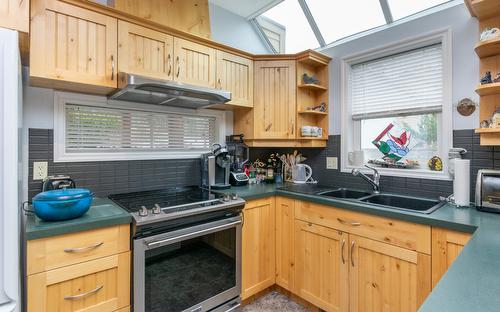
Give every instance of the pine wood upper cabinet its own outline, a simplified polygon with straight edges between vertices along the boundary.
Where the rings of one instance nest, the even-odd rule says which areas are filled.
[[[348,261],[347,245],[348,237],[346,233],[310,223],[297,220],[295,222],[295,279],[294,292],[301,297],[326,311],[348,311],[349,302]]]
[[[451,265],[467,243],[471,236],[471,234],[467,233],[452,231],[439,228],[432,228],[432,286],[434,287]]]
[[[2,0],[0,3],[0,27],[7,28],[23,32],[29,32],[29,0]]]
[[[206,87],[215,88],[216,54],[216,50],[206,46],[179,38],[174,38],[174,54],[175,58],[174,63],[174,80],[188,84],[196,85]]]
[[[66,88],[65,85],[78,84],[89,85],[87,90],[82,85],[82,90],[93,93],[108,93],[117,86],[116,78],[117,54],[117,19],[55,0],[34,0],[32,7],[30,68],[30,80],[33,84],[50,87]]]
[[[173,50],[173,36],[130,23],[123,21],[118,21],[118,65],[119,71],[134,74],[160,79],[169,80],[173,80],[173,63],[174,59]]]
[[[275,284],[275,214],[274,197],[270,197],[247,202],[243,211],[244,222],[242,230],[242,299],[245,299]]]
[[[295,85],[296,80],[295,73],[295,61],[256,61],[254,64],[255,69],[254,74],[254,85],[255,89],[254,96],[254,139],[295,139],[296,98]]]
[[[253,107],[253,62],[252,60],[221,51],[217,51],[217,67],[216,71],[217,75],[216,84],[217,88],[230,91],[232,97],[231,101],[226,104],[249,108]]]
[[[360,311],[364,312],[377,311],[415,312],[427,296],[431,289],[431,259],[429,255],[353,235],[349,235],[350,239],[349,246],[350,260],[349,258],[350,311]]]
[[[294,238],[294,200],[289,198],[281,197],[276,197],[276,284],[290,291],[294,290],[293,289],[294,255],[294,247],[295,243]]]
[[[53,270],[31,275],[27,277],[28,285],[28,312],[47,312],[58,311],[62,312],[85,311],[98,311],[109,312],[128,307],[130,303],[130,252],[119,254]]]

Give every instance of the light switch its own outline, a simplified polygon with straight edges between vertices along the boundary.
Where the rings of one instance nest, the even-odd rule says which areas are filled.
[[[33,180],[42,180],[46,178],[48,174],[48,163],[46,162],[34,162],[33,165]]]
[[[326,168],[328,169],[332,169],[337,170],[338,168],[338,158],[336,157],[327,157],[326,160]]]

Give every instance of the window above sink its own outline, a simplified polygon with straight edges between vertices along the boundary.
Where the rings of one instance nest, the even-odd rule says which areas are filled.
[[[342,102],[341,171],[350,173],[352,169],[362,167],[368,163],[377,168],[382,175],[443,180],[451,180],[448,170],[448,151],[453,145],[451,83],[451,30],[442,30],[432,34],[361,53],[342,60],[343,72]],[[431,170],[429,162],[434,165]]]

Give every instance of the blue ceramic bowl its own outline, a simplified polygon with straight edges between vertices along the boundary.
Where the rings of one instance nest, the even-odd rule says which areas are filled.
[[[59,221],[73,219],[79,217],[87,212],[91,205],[93,198],[93,194],[88,189],[74,188],[69,189],[53,190],[40,193],[35,196],[32,201],[35,214],[41,219],[47,221]]]

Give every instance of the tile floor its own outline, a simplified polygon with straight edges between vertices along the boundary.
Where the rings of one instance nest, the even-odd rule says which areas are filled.
[[[309,310],[276,291],[274,291],[258,299],[250,304],[243,307],[242,312],[282,312],[286,311],[293,312],[308,312]]]

